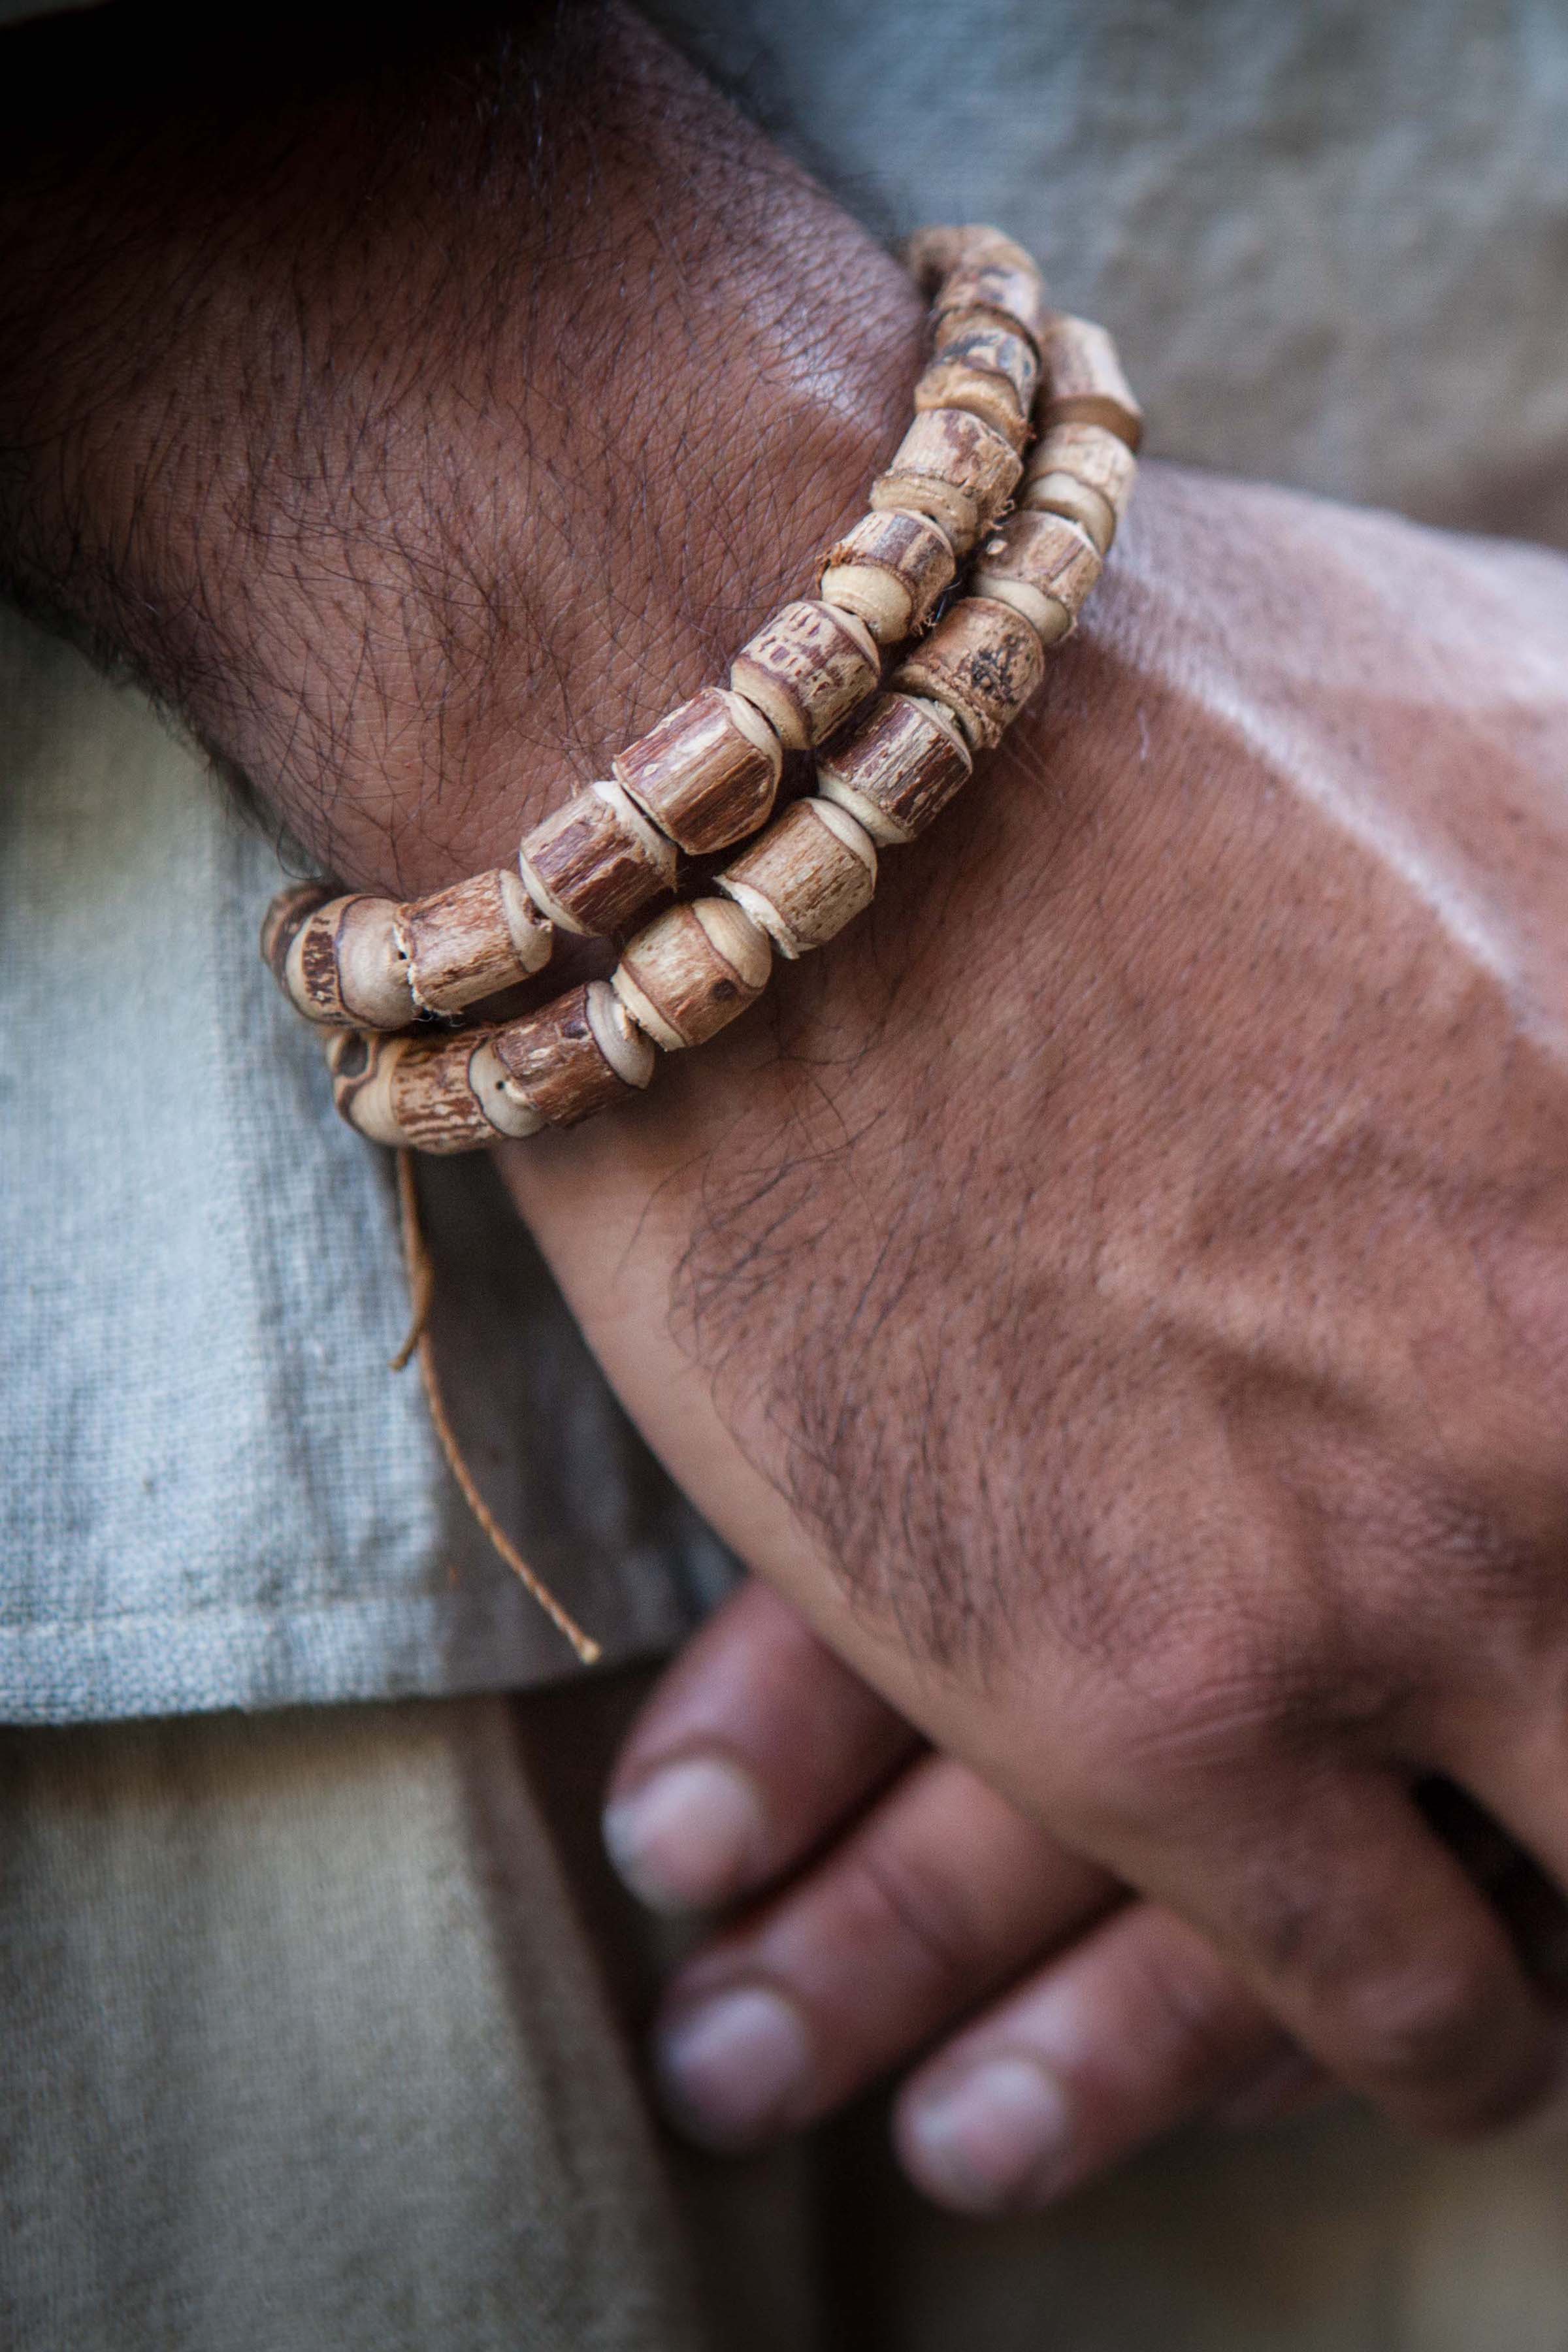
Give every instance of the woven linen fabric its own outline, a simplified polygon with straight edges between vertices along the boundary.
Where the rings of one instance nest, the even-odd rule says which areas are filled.
[[[0,1720],[56,1721],[520,1685],[571,1669],[572,1654],[479,1535],[438,1458],[416,1371],[388,1371],[409,1316],[388,1154],[365,1147],[334,1117],[318,1042],[289,1013],[255,953],[258,919],[281,877],[276,856],[139,696],[96,677],[78,654],[0,611],[0,1308],[8,1350],[0,1392]],[[725,1573],[720,1549],[658,1472],[616,1406],[488,1168],[426,1175],[455,1420],[490,1502],[614,1658],[669,1643]]]

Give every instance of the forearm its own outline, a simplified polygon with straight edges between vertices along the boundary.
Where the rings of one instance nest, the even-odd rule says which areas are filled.
[[[0,197],[0,565],[14,592],[131,665],[348,880],[416,890],[510,855],[521,827],[682,695],[705,681],[849,515],[895,436],[917,360],[918,306],[897,268],[636,22],[616,13],[419,18],[389,39],[383,19],[322,45],[282,31],[247,56],[188,55],[176,80],[125,61],[128,17],[115,11],[12,39],[37,101]]]

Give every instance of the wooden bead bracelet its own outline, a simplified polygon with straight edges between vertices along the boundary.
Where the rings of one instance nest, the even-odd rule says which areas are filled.
[[[816,597],[788,604],[740,649],[725,686],[704,688],[613,760],[611,778],[591,783],[527,834],[515,867],[486,872],[407,905],[309,883],[275,899],[263,929],[263,953],[296,1008],[335,1032],[329,1050],[338,1108],[367,1138],[389,1145],[454,1153],[576,1122],[648,1083],[658,1054],[700,1044],[737,1016],[765,987],[775,952],[790,961],[832,939],[873,897],[879,849],[911,842],[950,801],[1041,682],[1045,651],[1068,635],[1099,575],[1131,489],[1142,418],[1103,329],[1050,310],[1031,257],[996,230],[929,228],[913,239],[908,259],[931,299],[932,356],[915,387],[915,421],[870,494],[870,511],[826,552]],[[454,1016],[542,970],[557,932],[616,936],[677,887],[679,854],[706,858],[741,845],[705,896],[670,905],[626,941],[611,980],[588,982],[520,1020],[466,1028],[408,1025],[426,1015]],[[785,750],[815,753],[816,792],[774,814]],[[964,593],[944,604],[977,543]],[[883,649],[904,647],[883,690]]]

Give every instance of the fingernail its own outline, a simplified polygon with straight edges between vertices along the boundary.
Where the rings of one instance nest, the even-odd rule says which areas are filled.
[[[1046,2201],[1071,2147],[1071,2119],[1068,2102],[1058,2082],[1029,2056],[1000,2055],[984,2060],[927,2096],[910,2103],[901,2120],[905,2155],[922,2184],[946,2203],[971,2213],[992,2213],[1011,2205]]]
[[[628,1795],[615,1801],[605,1810],[602,1827],[605,1847],[621,1879],[645,1904],[662,1911],[710,1908],[724,1901],[753,1878],[763,1856],[765,1822],[762,1798],[751,1776],[728,1760],[712,1756],[686,1758],[658,1769]]]
[[[787,2121],[791,2102],[810,2074],[810,2051],[804,2021],[793,2004],[777,1993],[759,1987],[725,1991],[684,2012],[660,2032],[656,2044],[656,2064],[665,2102],[674,2120],[691,2137],[718,2150],[735,2151],[753,2144]]]

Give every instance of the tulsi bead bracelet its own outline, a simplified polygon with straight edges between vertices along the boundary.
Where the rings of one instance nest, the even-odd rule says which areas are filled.
[[[659,1055],[700,1044],[743,1012],[765,988],[775,954],[790,961],[828,941],[872,899],[879,851],[912,842],[954,795],[1041,682],[1047,651],[1068,635],[1100,572],[1131,490],[1142,419],[1103,329],[1048,310],[1039,272],[1021,247],[989,227],[923,230],[907,257],[931,299],[931,356],[915,388],[915,421],[870,492],[869,511],[826,553],[816,595],[786,604],[735,656],[725,686],[704,688],[613,760],[611,778],[589,783],[524,837],[516,867],[485,873],[406,905],[309,883],[276,899],[263,930],[263,953],[296,1008],[334,1033],[329,1049],[337,1107],[370,1139],[432,1152],[462,1151],[579,1121],[649,1084]],[[678,888],[679,855],[705,857],[734,851],[702,897],[668,905],[626,940],[611,980],[589,982],[521,1019],[463,1028],[436,1025],[545,968],[557,931],[619,937]],[[774,814],[785,749],[814,754],[816,791]]]

